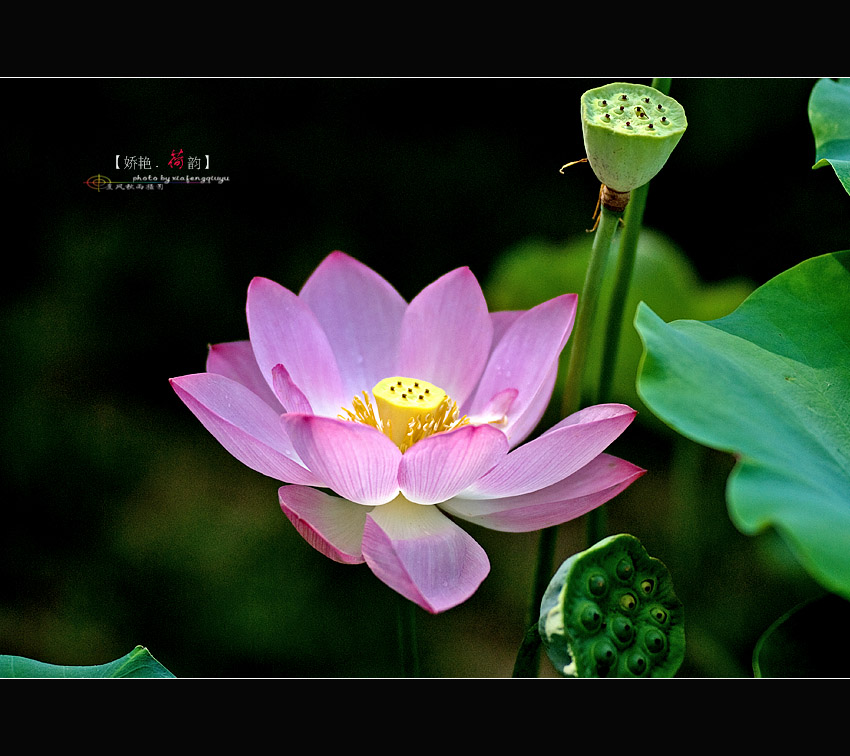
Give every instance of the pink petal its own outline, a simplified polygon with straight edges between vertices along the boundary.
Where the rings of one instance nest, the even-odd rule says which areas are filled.
[[[359,504],[372,505],[383,504],[395,498],[399,492],[398,471],[401,453],[396,445],[381,432],[367,425],[325,417],[297,414],[285,414],[280,418],[296,450],[306,466],[330,488],[344,498]]]
[[[492,498],[521,495],[547,487],[571,475],[599,455],[628,427],[636,415],[636,411],[623,404],[604,404],[587,408],[571,415],[537,438],[513,450],[496,466],[461,494],[466,498]]]
[[[492,342],[493,326],[482,291],[472,272],[467,268],[459,268],[443,276],[420,292],[408,306],[402,324],[398,375],[424,379],[441,387],[460,407],[474,389],[485,366]]]
[[[537,392],[528,404],[515,413],[512,406],[508,415],[508,419],[504,426],[500,426],[509,437],[511,449],[521,444],[537,426],[549,405],[558,374],[558,361],[551,365],[549,372],[539,386]]]
[[[213,436],[235,457],[252,469],[280,481],[310,485],[322,485],[321,480],[305,468],[280,425],[279,414],[255,394],[241,384],[224,376],[211,373],[200,373],[171,379],[170,383],[178,395]]]
[[[457,497],[440,504],[439,508],[455,516],[490,529],[507,532],[528,532],[559,525],[583,515],[611,499],[644,474],[645,470],[618,458],[601,453],[597,458],[569,477],[546,488],[523,495],[493,499],[464,499]]]
[[[264,278],[254,278],[249,286],[247,312],[251,342],[261,374],[273,389],[273,368],[279,364],[284,365],[292,381],[304,394],[317,414],[335,416],[343,405],[350,403],[351,397],[344,393],[335,359],[323,329],[305,302],[282,286]]]
[[[491,346],[491,353],[501,339],[510,327],[525,311],[523,310],[515,310],[511,311],[498,311],[490,313],[491,320],[493,325],[493,338]]]
[[[298,297],[307,303],[325,332],[338,364],[347,403],[364,390],[370,391],[378,381],[395,374],[402,320],[407,304],[394,288],[383,278],[366,266],[341,252],[334,252],[321,263],[302,288]]]
[[[492,397],[488,404],[481,409],[477,414],[468,416],[470,421],[477,425],[488,423],[493,423],[500,428],[506,424],[508,415],[512,405],[518,394],[517,390],[512,388],[503,390]]]
[[[471,537],[434,507],[414,504],[400,497],[389,504],[375,509],[367,516],[362,546],[364,559],[376,576],[389,586],[430,613],[439,613],[460,604],[472,595],[489,572],[489,561],[484,551]]]
[[[517,446],[536,427],[548,406],[557,376],[558,366],[557,361],[550,370],[550,374],[540,386],[534,399],[520,414],[511,412],[512,406],[519,391],[515,388],[504,389],[491,398],[488,404],[473,415],[468,409],[461,410],[477,423],[488,422],[495,423],[500,430],[508,430],[508,417],[512,417],[510,427],[510,446]],[[493,344],[491,348],[491,356],[504,335],[518,318],[527,311],[517,311],[500,311],[491,313],[494,329]]]
[[[279,489],[279,499],[283,511],[304,539],[321,553],[335,561],[348,564],[362,563],[364,559],[361,552],[361,545],[366,517],[371,508],[329,495],[312,488],[301,486],[284,486]]]
[[[284,411],[279,401],[260,372],[249,340],[240,341],[223,343],[210,346],[206,364],[207,372],[214,373],[225,376],[239,382],[265,401],[280,414]]]
[[[507,439],[502,432],[488,425],[466,425],[452,431],[440,433],[421,440],[408,449],[402,457],[398,479],[401,491],[408,500],[421,504],[433,504],[448,499],[469,486],[506,456],[508,449]]]
[[[558,359],[571,332],[575,317],[577,296],[573,294],[566,294],[543,303],[523,313],[508,327],[489,359],[468,412],[474,414],[487,405],[498,393],[510,388],[518,389],[517,397],[511,408],[508,423],[503,429],[509,437],[513,447],[533,429],[523,422],[523,415],[528,412],[536,414],[542,411],[550,397]]]
[[[284,366],[279,364],[274,367],[272,371],[272,383],[275,393],[280,399],[286,409],[284,411],[307,414],[314,414],[311,405],[302,391],[296,386],[288,372]]]

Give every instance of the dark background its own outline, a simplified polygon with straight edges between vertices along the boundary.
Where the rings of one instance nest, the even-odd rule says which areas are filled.
[[[310,549],[279,510],[276,483],[240,466],[210,437],[169,388],[167,378],[203,370],[207,344],[245,338],[244,294],[253,275],[267,276],[296,291],[325,254],[340,248],[382,273],[407,299],[454,266],[469,265],[484,286],[502,252],[532,237],[557,244],[586,233],[599,185],[586,164],[558,173],[561,165],[584,156],[578,110],[583,91],[622,77],[600,79],[5,79],[6,267],[1,312],[3,413],[0,458],[4,515],[0,545],[0,652],[62,664],[103,664],[143,644],[177,676],[396,676],[395,597],[365,568],[336,565]],[[687,110],[689,130],[651,189],[644,223],[678,244],[706,283],[741,277],[758,284],[813,255],[849,248],[848,198],[830,169],[811,171],[815,152],[805,108],[815,79],[683,79],[674,79],[670,92]],[[771,622],[801,599],[819,593],[774,534],[744,537],[729,523],[722,490],[733,460],[637,422],[612,450],[651,471],[608,506],[612,529],[629,531],[669,567],[686,610],[688,652],[682,676],[749,676],[752,647]],[[500,534],[469,527],[491,556],[492,574],[469,602],[436,618],[420,614],[423,670],[426,675],[506,676],[523,633],[537,536]],[[192,173],[230,178],[225,184],[171,185],[148,191],[93,191],[85,182],[99,173],[117,183],[145,173],[176,174],[166,165],[173,149],[210,158],[210,167]],[[559,534],[560,559],[582,547],[581,523],[570,523]],[[151,157],[152,170],[115,169],[115,155]]]

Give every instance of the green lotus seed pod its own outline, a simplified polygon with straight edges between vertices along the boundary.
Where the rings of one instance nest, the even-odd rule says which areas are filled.
[[[538,629],[549,658],[562,675],[570,677],[672,677],[683,662],[685,646],[683,608],[674,592],[669,572],[662,562],[649,556],[637,538],[626,533],[604,539],[589,549],[571,557],[562,564],[550,583],[543,597]]]
[[[684,110],[677,101],[649,86],[617,82],[587,91],[581,98],[582,128],[587,159],[595,174],[602,184],[618,193],[627,193],[650,181],[662,168],[687,128],[687,122]]]

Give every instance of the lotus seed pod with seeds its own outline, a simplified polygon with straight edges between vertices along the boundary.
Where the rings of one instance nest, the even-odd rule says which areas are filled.
[[[685,648],[683,606],[674,593],[669,572],[662,562],[649,556],[638,539],[628,533],[607,538],[564,562],[549,584],[542,601],[538,629],[547,654],[559,673],[566,677],[673,677],[683,661]]]
[[[625,83],[613,83],[585,92],[581,99],[582,128],[587,159],[597,177],[606,187],[620,193],[627,193],[647,183],[660,171],[687,128],[687,122],[684,110],[677,101],[650,86]]]

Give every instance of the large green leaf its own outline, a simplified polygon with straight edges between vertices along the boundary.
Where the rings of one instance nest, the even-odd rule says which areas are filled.
[[[808,109],[810,123],[815,141],[816,159],[813,169],[831,165],[846,191],[850,194],[850,79],[841,79],[835,80],[826,78],[818,81],[811,94]]]
[[[678,432],[706,446],[735,453],[738,461],[727,483],[727,499],[732,520],[742,532],[753,534],[773,525],[786,539],[806,570],[829,590],[850,598],[850,251],[816,257],[794,267],[760,287],[731,314],[715,321],[677,321],[667,325],[643,303],[635,320],[645,348],[637,388],[647,407]]]
[[[100,665],[88,666],[73,666],[55,665],[17,656],[0,656],[0,678],[174,678],[172,674],[155,659],[145,647],[137,646],[133,651],[115,661]]]

